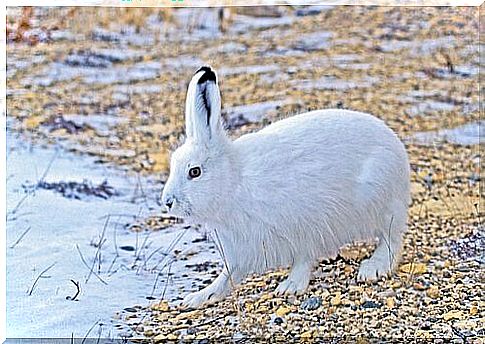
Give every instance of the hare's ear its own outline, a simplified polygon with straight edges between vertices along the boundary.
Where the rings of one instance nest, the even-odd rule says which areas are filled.
[[[217,76],[214,70],[208,66],[203,66],[196,71],[190,83],[187,91],[185,115],[186,123],[186,132],[187,138],[206,143],[217,139],[224,134],[221,122],[221,102],[220,91],[218,85]]]

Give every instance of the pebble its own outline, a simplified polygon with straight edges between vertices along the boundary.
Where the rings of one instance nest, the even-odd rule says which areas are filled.
[[[426,295],[431,298],[434,299],[438,298],[440,296],[440,292],[438,287],[436,286],[432,286],[426,291]]]
[[[386,306],[391,309],[395,307],[395,299],[392,297],[388,297],[386,300]]]
[[[414,289],[422,291],[422,290],[426,290],[427,288],[428,287],[424,284],[420,282],[417,282],[413,284]]]
[[[299,336],[303,339],[309,339],[313,337],[313,332],[311,331],[308,331],[304,332]]]
[[[280,325],[284,322],[282,318],[281,317],[277,317],[274,319],[274,322],[276,325]]]
[[[283,306],[281,306],[281,307],[277,309],[276,314],[278,317],[282,317],[289,313],[291,310],[290,308]]]
[[[134,313],[138,311],[136,308],[130,307],[126,307],[128,308],[124,308],[124,311]]]
[[[332,299],[331,298],[330,304],[334,306],[337,306],[341,304],[341,293],[339,292],[338,291]]]
[[[361,304],[362,309],[363,308],[368,309],[378,308],[382,307],[382,304],[379,303],[374,301],[368,300]]]
[[[446,321],[457,319],[458,320],[462,318],[464,314],[463,315],[463,311],[459,310],[452,310],[443,315],[443,319]]]
[[[307,299],[301,303],[300,308],[304,310],[308,310],[309,311],[317,309],[322,305],[322,301],[321,297],[316,297],[314,296]]]

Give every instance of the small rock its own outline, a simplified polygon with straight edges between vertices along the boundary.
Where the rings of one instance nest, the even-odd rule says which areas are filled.
[[[244,334],[240,332],[236,332],[233,336],[233,340],[236,341],[240,341],[244,338]]]
[[[458,320],[462,318],[463,316],[463,312],[460,310],[453,310],[443,315],[443,319],[446,321],[448,321],[454,319],[458,319]]]
[[[122,332],[119,334],[120,338],[129,338],[133,336],[133,334],[128,332]]]
[[[280,325],[284,322],[282,318],[281,317],[277,317],[274,319],[274,322],[276,325]]]
[[[279,317],[282,317],[289,313],[291,310],[290,308],[283,306],[282,306],[276,311],[276,315]]]
[[[161,300],[160,302],[152,305],[151,308],[151,309],[160,311],[164,312],[169,310],[169,305],[167,301]]]
[[[319,14],[325,11],[329,10],[333,8],[333,6],[317,5],[311,5],[306,7],[298,9],[295,12],[296,16],[314,16]]]
[[[362,303],[361,307],[367,309],[371,309],[378,308],[382,307],[382,304],[375,302],[371,300],[368,300],[363,303]]]
[[[337,306],[341,304],[341,293],[339,292],[337,292],[334,297],[333,297],[330,302],[332,304],[330,305]]]
[[[152,329],[149,329],[145,330],[143,334],[145,334],[143,335],[147,337],[151,337],[155,334],[154,333]]]
[[[425,273],[427,269],[426,264],[420,263],[407,263],[409,264],[404,264],[400,267],[400,271],[405,273],[416,274],[421,274]]]
[[[311,297],[302,302],[302,303],[300,307],[304,310],[309,310],[309,311],[317,309],[322,305],[322,299],[319,297]]]
[[[420,282],[417,282],[413,284],[414,289],[422,291],[427,289],[428,287],[424,284]]]
[[[154,342],[162,342],[166,341],[167,337],[164,335],[162,334],[160,334],[158,335],[153,338]]]
[[[132,312],[137,312],[137,309],[136,309],[132,307],[126,307],[128,308],[124,308],[124,311],[134,313]]]
[[[166,340],[173,341],[178,339],[178,336],[175,334],[168,334],[166,338],[168,339]]]
[[[386,306],[391,309],[394,308],[395,304],[395,301],[393,297],[388,297],[386,300]]]
[[[301,339],[309,339],[313,337],[313,332],[311,331],[308,331],[304,332],[300,335]]]
[[[426,295],[431,298],[434,299],[438,298],[440,296],[440,292],[437,286],[432,286],[426,291]]]

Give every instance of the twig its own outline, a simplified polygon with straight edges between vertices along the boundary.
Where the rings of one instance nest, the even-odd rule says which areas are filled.
[[[148,239],[153,232],[151,230],[148,235],[145,238],[137,254],[137,252],[135,249],[135,260],[134,260],[132,268],[134,268],[136,264],[136,262],[140,260],[140,256],[142,252],[142,251],[145,247]],[[137,272],[138,274],[138,271]]]
[[[103,280],[96,272],[92,271],[93,268],[90,268],[88,264],[84,258],[81,251],[80,250],[79,245],[76,244],[76,247],[81,259],[84,264],[103,284],[107,285],[108,283]]]
[[[15,248],[15,246],[19,244],[19,243],[23,238],[29,231],[30,231],[31,227],[30,225],[20,236],[15,242],[15,243],[10,246],[11,249]]]
[[[158,272],[155,279],[152,289],[151,295],[150,295],[152,298],[156,289],[156,286],[158,282],[159,277],[161,276],[162,272]]]
[[[167,250],[167,252],[170,252],[175,246],[182,238],[186,233],[190,227],[186,228],[185,229],[185,230],[175,238],[176,239],[172,241]],[[162,260],[161,259],[152,269],[152,270],[156,270],[159,265],[164,261]],[[165,255],[164,259],[166,257]]]
[[[117,255],[116,254],[112,261],[106,273],[109,275],[107,276],[112,276],[117,270],[112,272],[111,274],[111,269],[112,269],[115,263],[119,256]]]
[[[115,250],[116,256],[120,256],[119,255],[117,244],[117,232],[118,224],[116,224],[114,228],[113,238],[113,242]]]
[[[173,260],[170,264],[168,269],[166,282],[164,286],[164,287],[161,297],[162,301],[163,300],[167,289],[170,278],[171,269],[174,261]]]
[[[77,289],[75,295],[71,297],[72,296],[66,296],[66,299],[69,300],[74,301],[78,301],[77,298],[80,293],[80,283],[71,279],[70,281],[75,285]]]
[[[115,256],[109,267],[107,271],[108,275],[110,276],[113,274],[110,274],[111,270],[113,267],[116,261],[119,257],[119,253],[117,243],[117,234],[118,222],[117,222],[114,227],[113,238],[113,243],[115,251]],[[120,220],[121,216],[120,217],[119,215],[118,220]]]
[[[97,344],[99,344],[102,332],[103,332],[103,326],[102,328],[103,324],[101,323],[99,324],[97,325],[99,325],[98,336],[96,343]]]
[[[155,280],[154,284],[152,288],[152,291],[151,296],[153,296],[154,292],[155,292],[159,277],[161,276],[166,267],[172,265],[175,260],[175,258],[173,258],[167,262],[161,267],[159,273],[158,271],[157,276]]]
[[[128,217],[136,219],[137,215],[132,215],[116,213],[111,213],[109,214],[108,214],[98,217],[98,219],[103,219],[108,218],[112,216],[124,217]]]
[[[134,254],[136,260],[136,258],[138,249],[139,241],[139,231],[136,231],[135,240],[135,249]]]
[[[105,222],[100,239],[99,240],[96,253],[94,258],[93,261],[92,266],[85,282],[86,283],[88,282],[92,273],[94,273],[94,267],[98,259],[101,248],[104,242],[105,241],[103,241],[107,226],[111,217],[108,216]],[[99,268],[98,271],[100,270]]]
[[[57,262],[55,262],[41,272],[37,277],[34,282],[28,293],[29,296],[31,296],[36,285],[40,279],[45,277],[44,274],[48,271],[54,266],[55,266]]]
[[[42,176],[38,181],[34,189],[34,191],[38,189],[39,184],[44,181],[44,179],[47,175],[54,161],[58,154],[58,150],[51,159]],[[29,196],[34,192],[27,192],[19,201],[12,211],[9,212],[9,214],[15,214],[23,203],[24,203],[28,196]],[[8,221],[8,216],[7,219]]]
[[[38,184],[44,181],[45,178],[50,170],[51,167],[54,161],[57,157],[59,153],[59,151],[56,151],[54,155],[49,162],[48,165],[45,170],[41,178],[39,179]]]
[[[163,246],[160,247],[156,249],[146,258],[144,262],[143,267],[144,269],[146,266],[146,265],[151,258],[158,252],[163,249]],[[166,252],[165,254],[164,252],[164,256],[167,256]]]
[[[14,209],[9,212],[9,214],[15,214],[27,198],[27,197],[31,195],[31,193],[29,192],[22,197],[14,208]]]
[[[82,341],[81,344],[85,344],[84,343],[86,340],[88,336],[95,326],[99,323],[100,319],[98,319],[87,332]]]
[[[170,252],[181,239],[183,237],[190,227],[186,227],[184,231],[177,236],[170,244],[166,252]],[[151,296],[153,297],[154,292],[155,292],[159,277],[160,277],[163,271],[168,264],[172,264],[174,259],[173,259],[164,265],[163,265],[159,272],[158,272],[152,288],[152,291]],[[160,261],[150,270],[156,270],[160,264],[164,261],[168,254],[166,254],[161,261]],[[154,251],[150,256],[145,263],[158,251],[163,247],[160,247],[160,248]]]
[[[110,272],[119,256],[119,254],[117,244],[117,231],[118,225],[115,225],[114,228],[113,238],[113,242],[115,250],[115,256],[112,261],[107,271],[107,273],[110,277]]]
[[[142,183],[140,178],[140,174],[138,172],[137,174],[137,178],[140,190],[146,207],[149,211],[150,208],[148,204],[147,196],[146,195],[144,191]]]

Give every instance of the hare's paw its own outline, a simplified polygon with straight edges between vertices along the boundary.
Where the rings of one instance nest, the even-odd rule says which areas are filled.
[[[360,269],[359,267],[358,277],[357,277],[359,281],[375,281],[382,277],[390,274],[391,270],[390,264],[388,259],[374,259],[377,257],[372,257],[361,262]]]
[[[193,292],[186,295],[183,300],[181,304],[182,307],[187,308],[197,308],[201,306],[207,298],[200,291],[196,292]]]
[[[276,291],[275,291],[277,295],[290,294],[302,294],[306,289],[308,284],[301,283],[300,281],[296,281],[292,279],[288,278],[287,279],[280,283],[276,289]]]
[[[295,265],[290,272],[288,278],[279,284],[279,285],[275,291],[277,295],[288,294],[301,294],[306,291],[310,280],[312,268],[312,264],[306,263],[305,264]]]
[[[205,288],[199,291],[192,293],[188,294],[183,300],[181,305],[190,308],[198,308],[204,305],[208,305],[214,303],[223,299],[230,291],[228,284],[227,274],[221,273],[212,283]]]
[[[222,295],[218,295],[210,288],[205,288],[199,291],[191,293],[186,296],[182,302],[182,306],[189,308],[198,308],[204,305],[208,305],[214,303],[218,301],[222,298]]]

